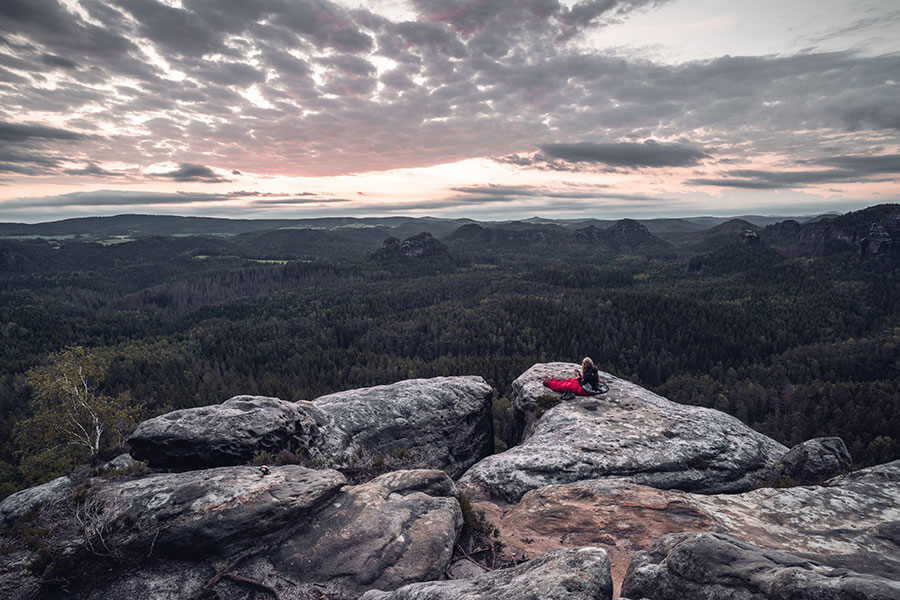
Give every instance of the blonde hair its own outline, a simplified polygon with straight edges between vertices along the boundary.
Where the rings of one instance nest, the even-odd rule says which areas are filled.
[[[581,366],[583,375],[587,373],[588,368],[594,366],[594,364],[591,358],[587,357],[585,357],[582,362]]]

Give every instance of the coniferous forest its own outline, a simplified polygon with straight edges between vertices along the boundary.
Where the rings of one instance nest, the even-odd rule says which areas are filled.
[[[21,424],[34,418],[37,373],[65,349],[80,346],[104,369],[98,389],[108,397],[129,397],[142,419],[178,408],[218,403],[236,394],[276,396],[286,400],[312,399],[328,392],[418,377],[464,374],[483,375],[502,401],[510,382],[535,362],[574,361],[590,355],[601,368],[679,402],[721,409],[788,446],[816,436],[842,436],[858,467],[900,458],[900,317],[897,238],[898,206],[886,205],[838,217],[764,224],[741,221],[711,223],[686,220],[483,223],[419,219],[248,225],[246,221],[185,220],[166,229],[161,217],[74,224],[45,231],[3,225],[0,250],[0,497],[57,476],[88,457],[74,446],[38,448],[28,443]]]

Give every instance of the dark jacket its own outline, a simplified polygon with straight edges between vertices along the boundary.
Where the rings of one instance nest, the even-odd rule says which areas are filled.
[[[582,376],[578,378],[579,383],[583,387],[588,385],[595,390],[599,390],[599,371],[596,366],[592,366],[587,369],[587,372],[582,374]]]

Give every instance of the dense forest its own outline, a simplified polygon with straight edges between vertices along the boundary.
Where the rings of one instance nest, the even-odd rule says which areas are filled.
[[[712,407],[729,413],[788,446],[818,435],[843,437],[859,467],[900,457],[900,325],[898,257],[900,206],[885,205],[838,217],[778,224],[669,222],[526,222],[498,224],[410,219],[294,226],[277,223],[220,231],[204,220],[202,230],[171,232],[155,221],[152,235],[96,227],[97,235],[74,234],[57,224],[51,233],[7,228],[0,250],[0,497],[58,475],[87,457],[73,446],[36,449],[24,444],[21,424],[34,416],[37,372],[65,348],[81,345],[104,369],[100,389],[108,397],[129,397],[144,418],[177,408],[217,403],[237,394],[269,395],[288,400],[311,399],[329,392],[416,377],[481,374],[503,398],[511,381],[536,361],[577,361],[588,354],[604,369],[679,402]]]

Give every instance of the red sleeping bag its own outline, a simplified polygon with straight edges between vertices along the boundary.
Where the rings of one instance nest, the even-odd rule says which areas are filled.
[[[548,378],[543,380],[543,385],[557,392],[571,392],[577,395],[584,396],[589,396],[590,394],[584,392],[580,383],[578,382],[578,378],[564,379],[558,379]]]

